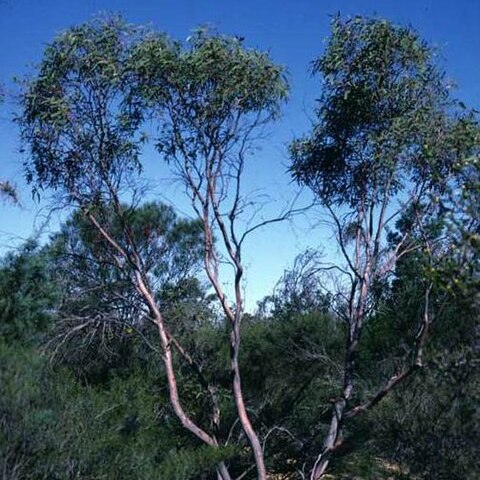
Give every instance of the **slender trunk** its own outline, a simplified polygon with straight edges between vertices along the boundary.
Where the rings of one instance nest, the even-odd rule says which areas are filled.
[[[331,419],[328,433],[325,439],[322,451],[317,458],[311,473],[310,480],[317,480],[321,478],[325,472],[329,464],[329,455],[334,449],[340,436],[341,428],[341,424],[343,419],[343,415],[346,407],[346,401],[343,397],[335,402]]]
[[[242,389],[240,371],[238,360],[240,343],[239,329],[239,325],[234,325],[231,336],[232,340],[231,351],[231,366],[233,378],[233,388],[234,398],[237,410],[239,416],[239,420],[251,446],[253,453],[257,470],[257,476],[258,480],[267,480],[267,476],[262,446],[249,418],[245,405]]]
[[[315,463],[311,473],[311,480],[319,480],[325,472],[329,464],[330,454],[341,441],[342,429],[345,411],[349,400],[350,400],[353,392],[353,377],[356,361],[358,340],[351,339],[349,335],[345,364],[344,384],[342,394],[339,399],[336,400],[334,404],[328,432],[323,444],[322,450]]]
[[[232,480],[229,472],[224,462],[220,462],[217,466],[217,479],[220,480]]]
[[[171,403],[175,413],[184,427],[195,435],[205,443],[211,446],[217,446],[216,440],[211,436],[195,424],[186,413],[182,406],[179,398],[176,377],[173,365],[173,358],[169,338],[163,322],[163,318],[151,293],[140,273],[136,270],[135,275],[138,288],[147,303],[154,318],[154,322],[157,326],[162,346],[162,357],[169,387],[169,394]]]
[[[257,472],[258,480],[266,480],[267,476],[262,446],[249,418],[246,408],[242,390],[239,360],[241,329],[241,324],[243,300],[241,290],[241,281],[243,270],[239,257],[239,253],[233,251],[223,222],[219,212],[215,210],[215,218],[219,226],[230,256],[234,262],[236,267],[235,284],[236,312],[231,308],[223,291],[218,278],[218,270],[210,268],[214,258],[213,237],[209,221],[208,208],[204,205],[203,215],[202,219],[205,227],[205,266],[206,272],[220,302],[224,312],[231,325],[231,344],[230,365],[232,376],[232,388],[239,421],[252,449]]]
[[[147,281],[142,274],[142,263],[137,251],[132,237],[130,231],[126,228],[125,230],[129,244],[133,249],[133,261],[126,252],[104,228],[99,223],[95,217],[86,210],[86,216],[118,254],[130,263],[134,267],[135,277],[135,286],[138,292],[141,294],[151,313],[154,321],[158,329],[162,348],[162,358],[166,374],[169,391],[170,402],[176,415],[180,421],[183,427],[192,433],[206,444],[212,447],[218,447],[218,442],[214,435],[210,435],[192,421],[183,408],[179,397],[176,376],[173,364],[173,358],[171,348],[171,340],[164,323],[162,314],[157,304]],[[217,465],[218,476],[223,480],[232,480],[224,461]],[[119,201],[114,204],[119,210]],[[217,417],[216,411],[213,416]]]
[[[163,322],[162,316],[153,298],[140,275],[137,273],[136,277],[139,288],[152,311],[159,333],[163,349],[162,357],[169,387],[170,402],[183,427],[187,429],[206,444],[213,447],[218,447],[217,440],[202,429],[191,420],[184,410],[179,399],[177,383],[173,365],[173,360],[169,338]],[[231,480],[231,477],[224,462],[220,462],[217,466],[217,476],[222,480]]]
[[[367,266],[359,287],[359,294],[357,302],[350,312],[349,319],[349,329],[347,339],[344,376],[342,394],[335,402],[333,406],[329,429],[324,441],[322,449],[312,469],[310,479],[317,480],[321,478],[325,472],[329,464],[330,455],[336,447],[341,441],[344,416],[348,403],[352,396],[354,388],[354,375],[357,365],[358,349],[365,315],[367,298],[369,292],[370,262],[367,262]]]
[[[183,427],[187,429],[206,444],[212,447],[218,447],[218,443],[215,437],[210,435],[193,422],[183,409],[179,398],[176,377],[173,365],[173,359],[171,349],[171,343],[167,332],[163,323],[163,319],[154,299],[145,283],[137,271],[136,277],[138,286],[149,306],[153,314],[155,322],[157,326],[163,349],[162,357],[169,387],[170,402]],[[217,477],[221,480],[232,480],[225,463],[223,461],[217,464]]]
[[[218,447],[217,440],[194,423],[186,413],[182,406],[179,398],[176,377],[173,366],[173,359],[169,340],[160,316],[156,321],[163,348],[163,352],[162,357],[168,381],[169,389],[170,402],[183,427],[187,429],[206,444],[212,447]],[[231,477],[224,462],[220,462],[217,466],[217,473],[221,480],[231,480]],[[157,311],[156,315],[161,313]]]

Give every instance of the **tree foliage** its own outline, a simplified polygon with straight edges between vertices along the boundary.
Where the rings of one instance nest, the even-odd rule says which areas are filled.
[[[113,187],[120,188],[128,179],[128,175],[139,168],[139,143],[138,128],[142,118],[142,110],[133,98],[128,80],[130,45],[138,40],[140,32],[120,19],[114,18],[103,21],[98,20],[67,30],[46,48],[37,75],[28,82],[23,98],[23,114],[17,118],[23,140],[29,147],[30,160],[25,164],[27,178],[38,189],[51,188],[68,192],[70,198],[79,201],[93,201],[109,199]]]
[[[347,420],[376,406],[390,391],[424,364],[424,351],[434,312],[433,289],[438,286],[433,274],[445,260],[448,248],[441,235],[445,233],[442,201],[459,181],[457,173],[459,167],[478,154],[479,138],[478,121],[474,112],[465,110],[450,94],[450,89],[430,47],[409,28],[399,27],[385,20],[356,17],[346,20],[336,16],[332,23],[332,33],[324,54],[313,63],[313,72],[322,76],[324,85],[316,110],[316,123],[310,136],[296,141],[291,145],[292,175],[301,184],[310,188],[329,216],[344,263],[337,267],[343,279],[334,293],[336,312],[347,325],[343,385],[333,406],[330,425],[312,470],[312,479],[320,478],[327,469],[330,456],[343,441],[342,431]],[[409,346],[404,354],[405,367],[397,367],[369,399],[357,400],[359,362],[363,330],[379,307],[379,291],[386,288],[397,263],[404,257],[422,248],[424,264],[417,289],[423,293],[423,307],[411,312],[415,318]]]
[[[224,36],[207,29],[197,29],[186,42],[178,42],[164,34],[107,16],[67,30],[47,46],[36,72],[25,81],[18,123],[28,156],[24,169],[36,195],[51,193],[58,206],[68,208],[70,216],[42,247],[31,240],[0,261],[0,472],[10,479],[193,479],[319,479],[328,473],[337,478],[472,479],[477,477],[479,327],[479,114],[455,99],[433,49],[412,30],[377,18],[336,18],[323,55],[313,62],[313,73],[323,79],[312,132],[292,143],[290,173],[299,184],[310,189],[332,228],[340,256],[331,265],[318,253],[322,246],[302,252],[253,314],[244,312],[245,239],[258,229],[289,217],[289,213],[255,223],[256,206],[243,194],[243,175],[248,162],[258,162],[256,151],[267,127],[277,119],[288,92],[284,70],[263,51],[247,47],[242,38]],[[143,144],[150,140],[185,189],[197,219],[186,219],[148,193],[143,168]],[[0,182],[0,190],[15,199],[10,183]]]
[[[292,146],[292,173],[297,180],[311,187],[322,200],[331,204],[352,207],[365,200],[371,203],[423,182],[433,184],[448,178],[454,164],[464,157],[475,142],[475,129],[469,129],[472,118],[458,108],[449,93],[451,87],[438,67],[434,51],[409,28],[395,26],[385,20],[355,18],[348,20],[335,18],[332,24],[332,33],[325,54],[313,63],[313,73],[321,75],[325,83],[316,112],[318,122],[310,138],[296,141]]]

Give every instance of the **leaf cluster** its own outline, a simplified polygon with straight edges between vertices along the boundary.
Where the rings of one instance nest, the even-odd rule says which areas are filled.
[[[466,121],[450,94],[450,86],[444,78],[433,51],[412,29],[397,26],[385,20],[356,17],[346,20],[336,16],[332,23],[332,32],[323,55],[313,63],[313,73],[321,75],[323,80],[322,94],[316,109],[316,122],[311,136],[295,141],[291,147],[292,162],[291,172],[299,183],[309,186],[320,199],[329,204],[354,206],[363,198],[369,204],[414,185],[426,184],[436,185],[446,178],[457,160],[472,148],[471,142],[458,142],[458,124]]]

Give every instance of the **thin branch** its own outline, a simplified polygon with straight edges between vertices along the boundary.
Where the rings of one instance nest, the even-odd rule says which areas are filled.
[[[345,418],[351,418],[363,413],[372,408],[376,405],[398,385],[403,382],[418,370],[423,367],[423,350],[428,334],[430,322],[430,316],[429,312],[430,308],[429,301],[432,288],[432,284],[429,284],[426,289],[424,300],[424,310],[423,315],[415,341],[415,345],[412,349],[412,354],[415,352],[413,360],[411,365],[402,369],[400,372],[394,375],[368,400],[362,404],[351,409],[345,413]]]

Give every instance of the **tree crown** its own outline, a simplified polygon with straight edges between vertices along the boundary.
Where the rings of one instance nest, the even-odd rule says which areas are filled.
[[[368,204],[395,193],[413,184],[438,182],[448,176],[454,162],[472,146],[472,137],[466,134],[466,127],[473,119],[459,109],[449,92],[450,88],[437,64],[433,50],[409,28],[396,26],[385,20],[356,17],[345,21],[336,16],[333,21],[331,35],[324,54],[313,63],[313,73],[323,76],[324,86],[316,111],[317,122],[311,136],[294,142],[291,147],[293,176],[301,183],[311,187],[320,198],[330,204],[355,206],[361,199]]]

